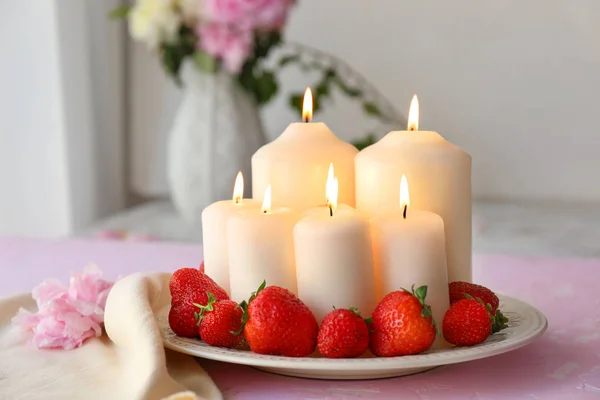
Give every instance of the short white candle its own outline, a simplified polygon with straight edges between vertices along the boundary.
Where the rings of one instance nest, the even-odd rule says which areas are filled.
[[[426,131],[418,131],[418,103],[415,95],[409,114],[409,129],[405,131],[395,131],[389,133],[377,143],[361,151],[356,158],[356,208],[375,216],[397,210],[397,186],[403,173],[411,183],[411,208],[428,211],[441,215],[445,228],[448,273],[450,281],[472,281],[472,275],[471,166],[471,157],[465,151],[449,142],[436,132]]]
[[[284,206],[293,208],[301,212],[309,208],[323,205],[323,188],[326,183],[329,164],[334,162],[341,189],[339,195],[339,202],[355,206],[355,188],[354,159],[358,151],[354,146],[340,139],[323,123],[310,122],[312,115],[312,99],[309,88],[305,96],[305,122],[291,123],[278,138],[259,149],[252,157],[252,178],[253,198],[261,201],[267,185],[271,185],[274,207]]]
[[[271,198],[270,187],[267,188],[261,209],[255,209],[239,212],[229,218],[227,228],[231,298],[238,302],[248,299],[264,280],[270,286],[279,286],[287,289],[296,294],[297,292],[293,237],[293,228],[297,221],[301,218],[301,214],[291,209],[283,208],[271,210]]]
[[[205,272],[218,284],[229,293],[230,289],[229,276],[229,261],[227,243],[227,222],[230,216],[242,210],[256,210],[260,209],[261,203],[255,200],[243,198],[244,183],[242,173],[239,172],[235,181],[232,200],[218,201],[205,208],[202,213],[202,225],[204,260]]]
[[[400,195],[400,207],[397,206],[397,211],[378,216],[371,219],[376,284],[378,301],[391,292],[403,289],[411,290],[413,284],[416,288],[424,285],[428,287],[426,302],[431,306],[433,316],[440,330],[444,315],[449,307],[449,294],[447,272],[443,221],[441,217],[431,212],[415,210],[409,207],[410,202],[406,177],[402,176]],[[437,340],[438,345],[443,341]]]
[[[313,312],[319,323],[334,307],[339,308],[357,307],[365,318],[370,316],[376,305],[374,274],[369,221],[366,217],[349,206],[341,204],[336,208],[335,193],[330,192],[337,189],[338,183],[332,179],[328,181],[328,206],[310,209],[304,214],[304,218],[299,221],[294,229],[298,296]]]

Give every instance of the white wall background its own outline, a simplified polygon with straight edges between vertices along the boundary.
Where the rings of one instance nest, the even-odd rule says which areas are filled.
[[[421,129],[436,130],[471,153],[474,161],[473,188],[475,196],[512,199],[600,201],[600,137],[598,116],[600,85],[600,2],[596,0],[563,1],[559,0],[448,1],[350,0],[305,1],[299,1],[287,30],[288,38],[314,46],[343,58],[368,78],[406,114],[412,93],[419,94],[421,106]],[[139,78],[133,80],[133,158],[132,183],[138,192],[153,195],[165,193],[164,166],[164,140],[178,97],[177,91],[163,78],[155,60],[137,49],[131,66]],[[362,115],[359,107],[340,98],[333,109],[319,116],[340,136],[348,139],[359,136],[372,124]],[[270,136],[275,137],[295,116],[287,107],[286,98],[280,98],[265,110],[264,115]],[[298,90],[314,81],[290,70],[283,75],[283,88]]]
[[[3,56],[0,66],[0,234],[54,236],[67,234],[121,208],[125,201],[123,157],[122,101],[122,39],[119,26],[106,20],[107,12],[119,1],[83,2],[76,0],[21,1],[0,3],[0,51]]]
[[[23,233],[36,231],[42,234],[67,232],[70,221],[68,210],[69,205],[65,163],[66,155],[60,105],[56,100],[60,97],[57,32],[56,25],[57,16],[52,2],[25,1],[21,2],[3,2],[0,6],[2,21],[0,25],[0,52],[4,55],[0,70],[0,161],[0,217],[2,233]]]

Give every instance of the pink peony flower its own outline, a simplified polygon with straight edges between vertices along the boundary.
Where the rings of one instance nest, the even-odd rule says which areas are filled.
[[[278,29],[282,28],[286,20],[288,12],[293,4],[293,0],[205,0],[203,4],[204,9],[203,13],[208,21],[235,25],[243,27],[250,30],[257,29]]]
[[[68,287],[56,280],[47,280],[32,290],[32,296],[38,305],[38,311],[33,313],[21,308],[12,320],[13,324],[27,330],[33,330],[32,343],[39,348],[61,348],[70,350],[81,346],[85,340],[91,337],[99,337],[102,333],[102,324],[104,320],[104,309],[107,296],[114,283],[102,279],[100,270],[94,266],[88,266],[80,274],[73,274]]]
[[[199,47],[208,54],[221,59],[227,71],[234,73],[238,73],[249,56],[253,47],[253,42],[252,33],[247,30],[240,30],[239,27],[235,27],[225,24],[210,23],[199,26],[197,33],[200,38]]]

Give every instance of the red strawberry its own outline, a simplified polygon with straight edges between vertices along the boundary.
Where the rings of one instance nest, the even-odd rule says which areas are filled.
[[[244,311],[236,302],[229,300],[216,301],[213,295],[209,292],[209,303],[205,306],[201,307],[199,334],[203,341],[212,346],[235,348],[241,347],[243,341],[242,328],[242,319]]]
[[[445,338],[448,342],[459,346],[469,346],[481,343],[487,339],[492,332],[492,319],[490,313],[490,309],[481,302],[472,298],[467,298],[458,301],[452,304],[444,316],[442,332]]]
[[[392,292],[385,296],[377,306],[372,316],[371,334],[369,347],[375,356],[389,357],[421,353],[429,349],[436,338],[436,328],[431,313],[431,309],[425,302],[427,287],[423,286],[411,292],[405,290]]]
[[[209,277],[198,270],[193,268],[183,268],[174,272],[169,283],[170,292],[172,296],[171,305],[171,309],[169,313],[169,323],[172,329],[177,335],[187,337],[194,337],[198,335],[198,328],[197,326],[199,310],[198,306],[205,306],[208,302],[208,292],[212,293],[217,301],[229,299],[228,294]]]
[[[204,260],[203,260],[200,265],[199,267],[199,271],[202,273],[205,273],[205,267]]]
[[[352,358],[360,356],[367,350],[369,343],[369,331],[366,323],[356,308],[348,309],[336,309],[326,315],[319,329],[317,343],[319,351],[323,356],[330,358]]]
[[[191,303],[186,302],[182,302],[177,304],[172,304],[169,314],[169,325],[175,334],[179,336],[193,338],[198,335],[197,318],[199,310],[198,307]]]
[[[495,314],[499,306],[499,299],[491,290],[483,286],[467,282],[458,281],[449,283],[450,305],[460,300],[465,299],[465,294],[477,299],[478,298],[482,300],[484,304],[490,304],[492,310],[491,313]]]
[[[247,306],[247,313],[244,317],[246,321],[244,329],[244,336],[251,350],[257,353],[295,357],[304,357],[310,355],[315,349],[317,340],[318,326],[316,319],[309,308],[291,292],[281,287],[271,286],[264,288],[265,282],[251,298]]]
[[[172,304],[184,301],[206,305],[208,302],[207,292],[212,293],[217,301],[229,299],[227,292],[217,284],[207,275],[194,268],[181,268],[173,273],[169,283],[169,286],[172,297]]]

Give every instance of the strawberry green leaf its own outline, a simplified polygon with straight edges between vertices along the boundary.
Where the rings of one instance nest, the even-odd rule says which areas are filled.
[[[248,304],[245,300],[243,301],[237,305],[237,307],[243,309],[241,310],[245,311],[247,310],[247,306]]]
[[[213,306],[216,301],[215,297],[212,293],[208,292],[207,291],[208,302],[206,307],[206,311],[213,311]]]
[[[433,317],[432,318],[432,325],[435,329],[435,330],[436,337],[438,337],[442,335],[442,334],[437,323]]]
[[[245,326],[246,321],[247,323],[248,317],[247,311],[245,308],[241,318],[241,324],[239,330],[235,331],[230,331],[231,334],[235,336],[242,334]]]
[[[432,314],[431,307],[427,305],[424,305],[421,310],[421,315],[426,318],[431,318],[432,316]]]
[[[425,300],[427,293],[427,286],[422,286],[418,288],[417,288],[415,292],[416,297],[420,300]]]
[[[496,314],[493,316],[491,316],[492,326],[492,333],[496,333],[504,329],[508,328],[508,324],[509,319],[505,316],[503,314],[500,310],[497,310]]]
[[[367,325],[369,325],[373,323],[372,317],[367,317],[369,318],[365,318],[364,320]]]
[[[248,302],[244,300],[237,305],[243,310],[243,313],[241,319],[241,325],[239,330],[232,334],[236,335],[240,335],[243,332],[245,325],[249,318],[248,308],[249,304],[255,297],[255,293],[253,293]],[[263,284],[265,283],[264,281]]]
[[[361,316],[359,309],[355,307],[350,307],[349,310],[350,311],[354,314],[359,317]]]
[[[263,281],[256,291],[252,293],[248,301],[248,303],[249,303],[254,300],[259,293],[266,287],[266,281]]]

